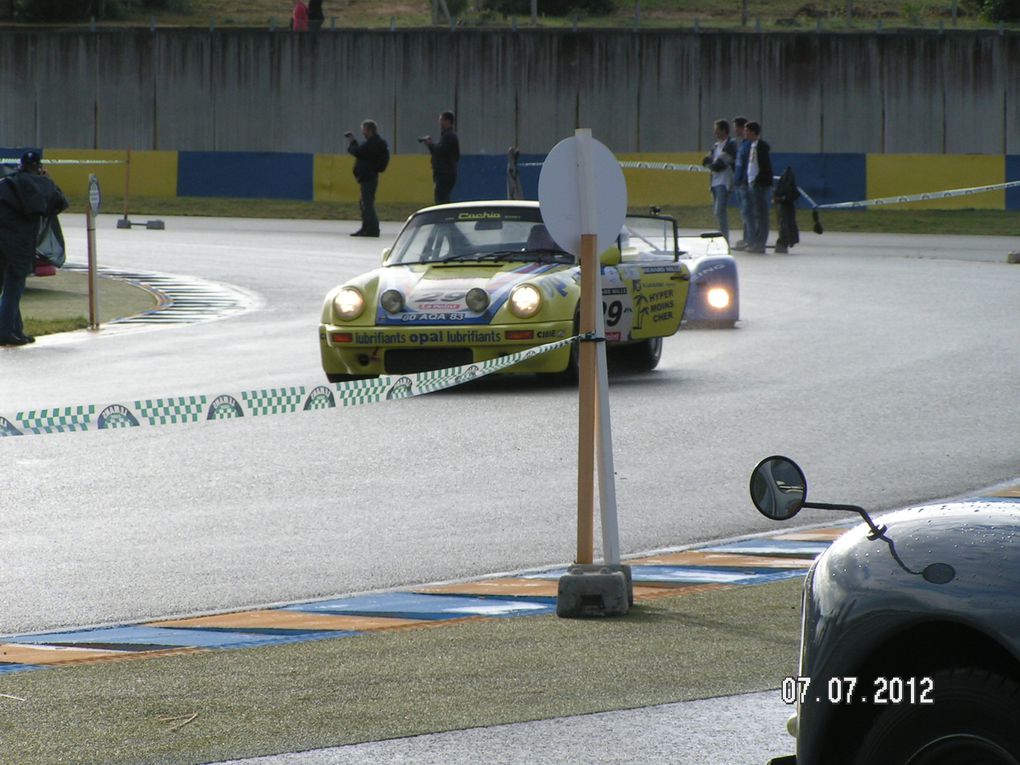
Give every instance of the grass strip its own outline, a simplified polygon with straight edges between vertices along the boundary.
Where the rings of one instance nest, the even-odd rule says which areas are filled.
[[[29,278],[21,304],[26,333],[37,336],[80,329],[88,326],[88,291],[87,274],[79,272],[59,271],[55,276]],[[107,322],[113,319],[138,314],[157,306],[156,298],[146,290],[121,280],[101,277],[97,280],[99,297],[98,302],[100,321]]]
[[[467,728],[629,708],[774,688],[796,667],[801,580],[758,585],[642,602],[624,618],[582,620],[532,617],[479,621],[264,648],[221,651],[54,669],[0,677],[0,733],[6,760],[26,765],[60,762],[109,765],[144,762],[177,765],[303,750]]]

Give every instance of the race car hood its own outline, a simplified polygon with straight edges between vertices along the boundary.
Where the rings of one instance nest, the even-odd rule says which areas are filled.
[[[576,267],[559,263],[507,262],[478,264],[420,264],[384,267],[374,272],[378,280],[376,298],[388,290],[395,290],[403,296],[404,309],[396,314],[391,314],[376,304],[376,325],[395,324],[488,324],[507,301],[513,288],[525,282],[535,285],[548,297],[565,296],[575,280]],[[466,295],[474,288],[484,289],[489,298],[489,305],[483,312],[469,310]]]

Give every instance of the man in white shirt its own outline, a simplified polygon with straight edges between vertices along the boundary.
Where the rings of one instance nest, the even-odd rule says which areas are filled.
[[[715,142],[711,151],[702,162],[711,172],[710,188],[713,198],[713,209],[721,232],[729,243],[728,210],[729,195],[733,187],[734,171],[737,149],[736,143],[730,137],[730,130],[728,121],[721,119],[714,122],[714,136]]]

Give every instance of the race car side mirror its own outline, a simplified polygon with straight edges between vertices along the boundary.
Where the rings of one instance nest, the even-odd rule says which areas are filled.
[[[391,248],[384,248],[381,254],[381,258],[383,265],[387,262],[391,253]]]
[[[750,492],[752,501],[760,513],[773,520],[789,520],[805,505],[807,485],[805,477],[800,467],[791,459],[781,456],[771,456],[761,461],[753,470],[750,481]]]

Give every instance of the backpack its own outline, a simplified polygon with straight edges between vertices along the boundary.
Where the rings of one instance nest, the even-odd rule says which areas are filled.
[[[380,173],[384,172],[388,166],[390,158],[390,154],[387,143],[383,140],[382,145],[382,149],[378,157],[376,170]]]

